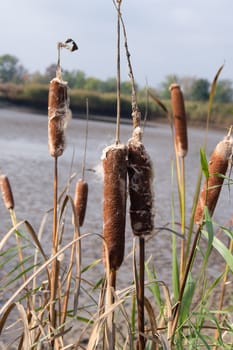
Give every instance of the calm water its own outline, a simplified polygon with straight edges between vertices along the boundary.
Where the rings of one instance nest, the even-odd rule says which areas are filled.
[[[47,137],[47,116],[26,113],[5,109],[0,109],[0,171],[8,176],[11,183],[15,201],[15,209],[18,220],[28,219],[37,233],[45,213],[53,206],[53,158],[48,154]],[[168,224],[171,228],[171,206],[172,190],[171,170],[173,162],[173,153],[170,126],[157,124],[153,127],[145,128],[144,143],[153,161],[155,177],[154,185],[156,214],[155,219],[155,226],[160,227]],[[102,180],[101,156],[103,148],[114,142],[115,126],[110,123],[89,121],[88,144],[86,159],[86,180],[89,185],[89,195],[85,222],[81,232],[102,233]],[[81,173],[85,140],[86,121],[76,119],[71,121],[68,126],[66,138],[67,146],[63,156],[59,158],[59,190],[63,189],[70,174],[76,172],[77,178],[81,177]],[[206,133],[202,129],[192,128],[189,132],[189,150],[186,162],[187,206],[187,223],[189,218],[199,167],[199,151]],[[170,235],[169,231],[159,231],[146,247],[146,256],[151,258],[157,269],[159,277],[169,284],[171,267],[170,254],[171,256]],[[126,249],[125,254],[126,258],[118,275],[118,283],[124,285],[126,281],[132,280],[132,260],[130,254],[132,247],[132,236],[129,223],[129,219],[127,216]],[[232,199],[232,189],[229,195],[226,185],[222,192],[214,218],[219,224],[225,224],[231,217],[233,212]],[[82,266],[102,256],[102,243],[95,236],[91,236],[82,241]],[[0,199],[0,239],[6,233],[11,226],[7,211]],[[207,154],[209,154],[215,146],[224,136],[224,131],[210,131],[208,138]],[[45,251],[50,252],[51,232],[51,216],[46,223],[42,240]],[[127,142],[131,135],[131,125],[121,125],[121,142]],[[174,196],[176,221],[179,221],[179,216],[176,186],[174,186]],[[67,243],[72,238],[72,228],[65,231],[64,238]],[[220,267],[218,260],[211,268],[211,272],[214,276]],[[70,185],[70,194],[73,194],[75,180]],[[103,272],[103,267],[101,263],[97,268]]]
[[[0,172],[7,174],[10,180],[14,195],[16,213],[18,220],[27,219],[37,232],[45,212],[53,206],[53,158],[48,154],[47,139],[47,116],[20,112],[12,110],[0,109]],[[171,169],[173,162],[173,153],[170,126],[157,124],[153,127],[146,128],[144,134],[144,142],[154,164],[155,179],[154,183],[156,216],[155,221],[155,227],[161,227],[171,221],[171,198],[172,194],[171,175]],[[85,223],[82,229],[83,232],[102,233],[102,226],[101,204],[102,200],[102,169],[100,160],[103,148],[114,141],[115,127],[112,123],[89,121],[88,144],[86,159],[86,179],[89,184],[89,197]],[[66,138],[67,144],[64,154],[59,159],[59,188],[63,190],[70,173],[77,172],[77,178],[81,176],[85,137],[86,121],[76,119],[71,121],[68,126]],[[187,207],[187,221],[190,215],[190,211],[197,178],[199,163],[199,150],[203,142],[205,130],[192,128],[189,132],[189,151],[186,161]],[[222,225],[231,218],[233,210],[232,201],[232,189],[229,195],[226,185],[222,192],[214,218]],[[156,252],[158,254],[167,255],[167,245],[170,233],[163,231],[154,238],[148,249],[148,254]],[[5,234],[10,226],[10,221],[2,201],[0,201],[1,235]],[[208,142],[207,153],[211,152],[214,147],[224,135],[223,131],[211,131],[208,136]],[[131,134],[131,125],[121,125],[121,141],[126,143]],[[86,256],[92,259],[101,256],[101,251],[96,250],[91,239],[87,244],[90,251]],[[132,241],[129,224],[127,224],[127,245],[130,250]],[[175,199],[176,221],[179,221],[177,193],[174,189]],[[44,240],[50,242],[50,230],[46,234]],[[73,193],[75,180],[70,187],[70,193]],[[72,233],[67,233],[66,237],[68,240],[72,237]],[[157,251],[158,243],[161,249]],[[165,252],[161,252],[164,247]]]

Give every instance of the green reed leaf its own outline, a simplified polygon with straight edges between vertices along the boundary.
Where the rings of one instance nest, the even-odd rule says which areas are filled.
[[[206,156],[206,155],[203,149],[201,147],[200,151],[200,155],[201,167],[204,174],[207,180],[209,177],[208,162]]]

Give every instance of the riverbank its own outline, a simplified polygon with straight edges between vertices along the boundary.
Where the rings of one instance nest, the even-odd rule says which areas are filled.
[[[116,111],[116,93],[99,93],[94,91],[75,89],[70,90],[70,91],[70,106],[73,114],[73,118],[86,118],[86,100],[88,99],[89,103],[90,119],[101,121],[115,121]],[[19,110],[28,110],[35,113],[42,113],[47,115],[48,97],[48,86],[45,84],[30,84],[23,86],[13,86],[11,85],[0,88],[0,105],[4,105],[10,108],[16,108]],[[222,130],[233,124],[233,103],[216,103],[214,102],[211,109],[210,122],[210,127]],[[185,101],[185,105],[188,124],[194,126],[199,126],[203,127],[206,123],[208,112],[208,102],[189,101]],[[147,110],[147,121],[151,123],[167,123],[167,116],[163,109],[151,98],[146,102],[146,96],[139,95],[138,100],[138,104],[142,113],[142,119]],[[131,97],[127,95],[121,95],[121,117],[122,123],[131,123]],[[171,111],[171,105],[169,100],[163,102],[170,115]]]

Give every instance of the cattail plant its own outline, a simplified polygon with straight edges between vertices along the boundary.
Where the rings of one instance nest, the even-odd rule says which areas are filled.
[[[142,130],[140,126],[141,120],[141,113],[138,107],[135,82],[128,47],[126,30],[122,16],[120,16],[124,35],[125,48],[128,65],[132,91],[131,96],[132,114],[133,132],[132,137],[128,142],[128,170],[130,206],[130,217],[133,234],[139,238],[139,283],[136,283],[136,287],[138,315],[138,340],[137,349],[142,350],[145,348],[144,328],[144,292],[145,270],[144,266],[145,262],[145,236],[151,234],[154,228],[153,183],[153,169],[151,160],[142,142]]]
[[[178,301],[178,306],[175,311],[173,317],[172,335],[174,335],[178,320],[181,304],[190,270],[195,257],[196,248],[201,233],[203,221],[204,212],[204,208],[207,207],[211,217],[213,215],[219,196],[223,183],[226,172],[228,167],[229,161],[232,157],[233,151],[233,140],[231,136],[232,130],[232,125],[226,137],[221,141],[217,145],[214,150],[212,154],[208,165],[208,169],[206,173],[206,179],[200,194],[194,216],[194,221],[197,225],[197,230],[194,236],[191,249],[189,255],[185,269],[184,275],[180,289]]]
[[[229,131],[227,136],[221,141],[217,145],[214,150],[210,158],[208,166],[208,175],[206,180],[201,191],[196,209],[194,218],[194,222],[199,225],[202,223],[204,211],[204,207],[207,206],[208,209],[211,216],[213,215],[221,190],[224,181],[224,177],[228,168],[229,161],[232,156],[233,152],[233,140],[231,136],[232,126]]]
[[[77,50],[77,46],[72,39],[67,39],[65,43],[59,42],[57,46],[58,50],[58,60],[56,70],[56,77],[50,81],[48,100],[48,137],[49,151],[52,157],[54,157],[54,198],[53,223],[52,246],[52,255],[57,254],[59,240],[58,236],[57,219],[58,182],[58,159],[63,153],[65,145],[65,130],[68,121],[71,116],[71,113],[69,109],[68,84],[62,80],[60,60],[60,54],[61,48],[66,48],[74,52],[74,43]],[[56,326],[56,317],[55,302],[57,293],[59,274],[59,263],[57,258],[54,258],[51,270],[50,293],[50,321],[53,330]],[[70,47],[70,42],[73,45]]]
[[[104,239],[103,254],[103,259],[107,273],[106,311],[109,308],[114,300],[114,296],[111,293],[111,289],[116,289],[116,273],[123,261],[124,257],[125,235],[126,203],[127,169],[127,157],[128,151],[126,146],[120,143],[120,71],[120,10],[121,0],[117,0],[117,85],[117,104],[116,127],[116,132],[115,143],[105,148],[102,154],[102,161],[104,177],[103,192],[103,235]],[[105,337],[107,346],[110,350],[115,348],[115,337],[114,314],[112,311],[108,317],[105,329]]]
[[[89,106],[88,99],[86,99],[86,125],[85,142],[83,159],[82,170],[82,176],[77,182],[75,187],[74,204],[77,216],[78,216],[79,222],[79,224],[80,228],[83,224],[85,216],[87,203],[88,195],[88,185],[86,181],[84,179],[85,170],[86,156],[87,147],[88,129],[89,110]]]
[[[128,143],[128,168],[130,207],[130,217],[133,234],[139,238],[139,281],[137,293],[138,317],[138,330],[139,334],[138,339],[138,349],[141,350],[145,349],[144,326],[144,290],[145,270],[144,266],[145,262],[145,236],[149,235],[153,232],[154,226],[154,209],[153,202],[154,204],[153,191],[153,169],[151,160],[142,142],[142,131],[140,126],[135,126],[132,137]],[[135,115],[138,120],[140,111],[136,110]],[[134,126],[138,123],[134,121]]]
[[[176,161],[177,176],[178,186],[178,190],[180,203],[181,225],[181,234],[184,236],[181,242],[180,265],[180,281],[182,281],[186,262],[185,241],[185,161],[184,159],[187,154],[188,149],[188,145],[187,128],[185,107],[183,95],[179,85],[175,83],[172,83],[169,88],[171,96],[172,118],[173,121],[172,126],[174,141]],[[173,249],[174,261],[176,258],[176,239],[177,238],[173,237]],[[176,285],[177,277],[174,276],[173,280],[175,284],[174,287],[175,294],[177,289]]]

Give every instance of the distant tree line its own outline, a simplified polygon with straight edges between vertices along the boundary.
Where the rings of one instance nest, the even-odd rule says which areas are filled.
[[[25,84],[29,83],[40,84],[47,84],[55,76],[56,68],[56,64],[51,64],[46,68],[44,74],[38,71],[29,74],[27,69],[22,65],[17,57],[9,54],[0,56],[0,83],[6,83]],[[181,85],[186,100],[195,101],[208,101],[210,86],[210,82],[206,79],[191,77],[179,77],[175,75],[167,75],[159,88],[152,88],[161,99],[169,99],[170,97],[169,87],[171,83],[177,82]],[[110,78],[104,81],[93,77],[88,77],[82,70],[71,70],[73,71],[63,70],[63,78],[69,82],[69,86],[74,89],[79,89],[104,93],[116,92],[116,78]],[[225,103],[233,101],[233,92],[232,81],[227,79],[222,80],[220,79],[217,84],[214,100],[217,102],[221,102]],[[131,91],[131,81],[121,82],[121,90],[122,94],[130,95]],[[144,89],[140,89],[137,85],[138,93],[143,92]]]

